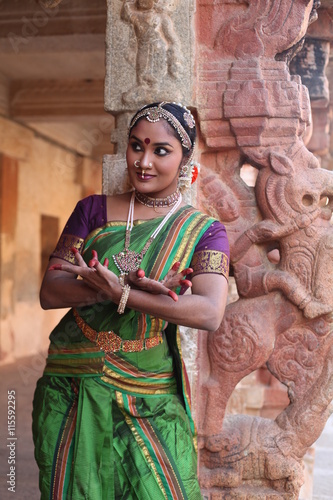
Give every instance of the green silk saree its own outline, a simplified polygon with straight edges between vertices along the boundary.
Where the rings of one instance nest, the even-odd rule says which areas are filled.
[[[191,417],[189,388],[182,359],[179,336],[176,325],[166,325],[166,321],[125,308],[124,315],[117,314],[117,306],[101,297],[101,302],[93,306],[84,306],[77,309],[80,317],[95,331],[113,331],[124,340],[144,340],[160,335],[163,340],[153,348],[136,352],[103,352],[83,334],[70,310],[51,333],[49,352],[43,377],[38,381],[33,403],[33,432],[36,459],[40,470],[41,499],[105,500],[122,499],[185,499],[194,500],[201,499],[197,476],[195,427]],[[174,263],[180,261],[182,270],[190,265],[196,244],[214,220],[188,206],[180,209],[172,216],[147,251],[141,265],[147,276],[159,280],[163,279]],[[112,257],[124,248],[125,223],[110,222],[90,234],[86,239],[82,255],[87,263],[91,257],[91,249],[97,250],[100,262],[108,257],[111,271],[119,274]],[[132,230],[130,248],[139,253],[151,234],[161,222],[159,218],[146,221],[136,221]]]

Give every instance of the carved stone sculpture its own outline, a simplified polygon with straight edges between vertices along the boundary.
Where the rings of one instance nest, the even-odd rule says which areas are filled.
[[[112,113],[119,113],[123,111],[133,112],[141,105],[162,100],[181,101],[186,102],[188,106],[193,104],[194,67],[194,33],[192,20],[195,3],[191,0],[123,0],[107,0],[108,8],[108,17],[106,43],[106,67],[105,108]]]
[[[121,12],[121,18],[132,26],[135,35],[132,39],[133,45],[127,57],[131,63],[135,63],[137,79],[133,88],[123,93],[122,98],[124,103],[135,103],[144,101],[148,102],[152,93],[158,91],[167,73],[176,80],[180,74],[182,61],[179,40],[174,28],[170,13],[172,5],[169,1],[161,0],[135,0],[125,0]]]
[[[290,76],[288,61],[301,47],[308,24],[316,17],[313,0],[256,0],[233,3],[233,9],[229,9],[230,2],[204,2],[206,19],[223,19],[223,25],[212,24],[213,28],[202,45],[198,76],[200,84],[197,97],[201,129],[205,144],[201,162],[205,166],[201,186],[203,207],[220,218],[226,225],[231,247],[231,262],[240,300],[228,305],[221,327],[207,338],[206,377],[202,377],[199,423],[200,477],[204,497],[208,499],[297,499],[303,482],[302,457],[319,436],[329,415],[329,406],[333,396],[333,339],[332,326],[333,296],[333,230],[330,222],[333,208],[333,174],[323,169],[303,141],[312,120],[308,92],[297,75]],[[227,401],[240,380],[265,364],[273,375],[288,388],[290,404],[273,420],[243,415],[225,415]],[[247,162],[259,171],[254,189],[246,185],[240,177],[240,170]],[[280,255],[275,265],[268,256],[273,249]]]

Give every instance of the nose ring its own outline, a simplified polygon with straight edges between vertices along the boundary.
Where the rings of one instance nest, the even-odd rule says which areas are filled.
[[[146,170],[142,170],[142,179],[144,179],[145,171]]]
[[[148,165],[149,168],[152,168],[152,164],[151,161]]]
[[[137,168],[139,168],[140,160],[135,160],[134,162],[134,166]]]

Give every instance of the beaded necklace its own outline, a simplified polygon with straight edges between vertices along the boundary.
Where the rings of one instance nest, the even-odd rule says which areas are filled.
[[[126,275],[131,271],[137,271],[145,254],[153,241],[172,215],[178,208],[182,200],[181,194],[172,208],[165,216],[161,222],[148,239],[143,248],[139,253],[129,249],[131,233],[132,228],[133,228],[134,212],[135,192],[133,192],[130,202],[126,228],[125,241],[124,250],[113,256],[114,263],[122,275]]]

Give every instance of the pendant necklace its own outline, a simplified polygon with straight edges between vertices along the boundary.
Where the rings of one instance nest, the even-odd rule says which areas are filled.
[[[178,208],[182,200],[181,194],[172,208],[165,216],[161,222],[148,239],[143,248],[139,253],[129,249],[131,233],[133,226],[134,214],[135,192],[134,190],[131,198],[130,203],[127,221],[125,237],[125,243],[124,250],[113,256],[113,260],[121,275],[126,275],[131,271],[137,271],[139,268],[145,254],[153,241],[172,215]]]

